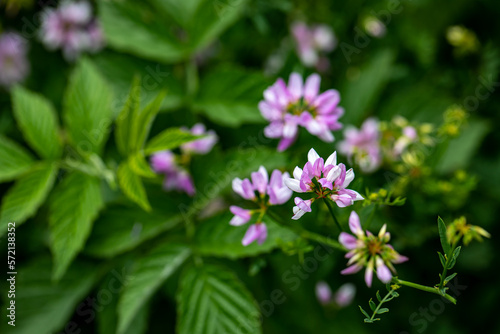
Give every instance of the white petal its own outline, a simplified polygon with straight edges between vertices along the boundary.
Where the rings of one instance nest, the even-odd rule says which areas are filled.
[[[328,182],[332,182],[332,183],[338,178],[341,173],[341,168],[338,166],[336,166],[330,170],[326,178]]]
[[[352,181],[353,180],[355,175],[354,174],[353,170],[351,167],[346,173],[345,180],[341,187],[345,189]]]
[[[268,173],[265,167],[264,166],[260,166],[258,171],[264,176],[265,182],[266,184],[269,183],[269,178]]]
[[[336,151],[332,153],[327,159],[325,163],[325,167],[326,166],[331,164],[332,165],[337,165],[337,158]]]
[[[296,180],[300,180],[303,173],[303,171],[300,167],[296,166],[293,172],[293,175]]]
[[[293,191],[301,193],[303,192],[301,188],[300,189],[300,184],[299,180],[291,179],[293,178],[289,178],[284,180],[284,182],[287,187]]]
[[[301,210],[297,207],[295,207],[293,208],[294,216],[292,216],[293,221],[294,220],[297,220],[301,218],[305,213],[305,211]]]
[[[308,153],[308,161],[312,164],[314,164],[315,161],[320,158],[316,151],[315,151],[312,147]]]

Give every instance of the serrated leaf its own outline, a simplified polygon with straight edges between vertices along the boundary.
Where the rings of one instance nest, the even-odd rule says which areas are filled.
[[[359,304],[358,306],[360,310],[367,318],[368,320],[370,317],[370,316]]]
[[[100,153],[106,141],[112,121],[112,110],[111,106],[112,98],[112,92],[108,85],[94,66],[89,60],[81,59],[71,76],[64,98],[63,118],[68,131],[71,144],[77,149],[78,153],[84,155],[90,153]]]
[[[262,332],[259,318],[259,310],[253,298],[246,288],[233,273],[224,268],[212,265],[204,265],[200,267],[192,267],[185,271],[180,279],[181,283],[177,297],[178,306],[177,323],[177,334],[233,333],[238,329],[243,330],[249,334],[258,334]]]
[[[250,72],[237,67],[229,67],[225,66],[214,70],[202,78],[200,85],[200,94],[196,99],[194,103],[194,107],[215,122],[224,126],[237,127],[245,123],[264,123],[265,119],[261,115],[258,106],[259,101],[263,99],[263,92],[269,85],[268,80],[264,77],[262,73],[254,72]]]
[[[29,144],[42,158],[53,159],[60,157],[62,153],[62,143],[59,134],[59,128],[56,113],[51,103],[41,95],[29,91],[19,86],[12,91],[13,110],[14,115],[25,139]]]
[[[141,152],[138,152],[134,154],[129,156],[128,160],[128,164],[131,170],[136,174],[142,177],[149,178],[154,178],[158,176],[151,168],[151,167],[144,156]]]
[[[151,252],[137,260],[137,267],[130,274],[132,278],[130,282],[125,286],[120,297],[117,310],[118,314],[118,334],[125,333],[137,313],[144,307],[148,300],[163,282],[187,259],[190,254],[190,250],[187,246],[176,243],[167,243],[153,249]]]
[[[64,273],[69,265],[83,247],[86,240],[92,228],[93,222],[97,216],[103,204],[101,196],[100,183],[99,179],[76,172],[74,172],[66,177],[55,189],[49,203],[49,223],[51,235],[51,242],[50,246],[54,259],[54,265],[53,274],[55,279],[59,279]]]
[[[194,140],[199,139],[199,136],[194,135],[189,132],[182,130],[178,128],[170,128],[165,130],[154,137],[148,142],[144,150],[145,155],[148,155],[158,151],[175,149],[183,144]]]
[[[138,76],[134,76],[131,87],[124,106],[116,119],[115,136],[116,145],[120,153],[124,156],[129,155],[131,130],[133,123],[134,115],[138,113],[140,108],[140,100],[141,92],[140,79]]]
[[[383,301],[382,300],[382,299],[378,290],[377,289],[376,296],[379,302]]]
[[[447,238],[446,231],[446,226],[444,222],[441,218],[442,217],[438,217],[438,228],[440,240],[444,254],[448,254],[450,250],[450,246],[451,247]]]
[[[441,263],[443,268],[447,267],[446,266],[446,260],[444,256],[439,252],[437,252]]]
[[[34,215],[40,206],[42,205],[53,186],[58,168],[54,163],[45,163],[40,165],[19,179],[9,190],[3,199],[0,211],[0,236],[4,234],[7,230],[7,226],[9,222],[16,222],[16,229],[29,218]]]
[[[263,217],[268,230],[268,236],[265,242],[261,244],[253,243],[247,246],[243,246],[241,242],[248,228],[249,224],[241,226],[233,226],[228,224],[232,217],[229,211],[224,214],[216,216],[202,222],[197,229],[195,237],[197,250],[203,255],[225,257],[233,259],[243,257],[248,257],[269,252],[274,249],[279,247],[280,243],[294,241],[299,237],[288,228],[281,226],[269,217]]]
[[[377,314],[381,314],[389,312],[389,309],[387,308],[380,308],[377,312]]]
[[[51,271],[52,265],[50,259],[46,257],[38,257],[25,266],[20,268],[16,277],[16,290],[15,294],[16,320],[24,319],[24,321],[15,321],[15,331],[5,320],[1,323],[0,332],[5,333],[28,334],[50,334],[64,331],[64,327],[69,321],[77,306],[88,294],[98,277],[97,265],[84,262],[79,262],[72,266],[58,282],[54,283],[51,278]],[[4,307],[2,311],[2,318],[7,319]],[[85,307],[84,311],[89,309]]]
[[[120,164],[117,172],[118,182],[121,189],[126,196],[131,200],[137,204],[146,211],[151,211],[151,209],[143,183],[140,177],[134,173],[127,162]]]
[[[141,149],[144,145],[149,133],[152,124],[154,119],[158,113],[162,102],[166,96],[166,92],[162,91],[157,95],[155,99],[148,104],[143,110],[136,114],[131,128],[131,140],[130,147],[133,151]]]
[[[372,311],[376,311],[375,310],[377,306],[373,300],[371,298],[369,301],[369,305]]]
[[[13,141],[5,137],[0,135],[0,182],[10,181],[25,173],[33,166],[34,162],[32,155],[20,145]]]

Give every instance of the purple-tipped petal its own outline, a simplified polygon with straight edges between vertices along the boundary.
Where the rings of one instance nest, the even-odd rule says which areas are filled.
[[[349,225],[350,229],[353,233],[359,237],[362,237],[364,234],[363,230],[361,226],[360,221],[358,214],[354,211],[352,211],[349,218]]]
[[[332,181],[331,183],[328,179],[324,178],[323,178],[318,181],[318,182],[323,188],[327,188],[328,189],[333,190],[333,186]]]
[[[373,265],[372,261],[370,261],[366,269],[365,274],[365,281],[368,287],[371,287],[372,283],[373,275]]]
[[[321,78],[318,74],[311,74],[306,80],[304,87],[304,98],[308,103],[312,103],[313,101],[317,96],[319,91]]]
[[[377,271],[377,276],[379,280],[386,284],[390,282],[392,278],[392,275],[390,271],[383,261],[380,257],[377,257],[376,263]]]
[[[251,243],[257,240],[258,244],[261,244],[266,240],[267,236],[267,228],[265,224],[263,223],[257,223],[259,224],[254,224],[250,226],[248,228],[242,241],[242,246],[247,246]]]
[[[354,265],[348,267],[342,270],[341,273],[343,275],[354,274],[360,271],[360,270],[364,267],[358,264],[354,264]]]
[[[355,249],[357,246],[357,242],[358,240],[353,236],[347,233],[343,232],[341,232],[339,236],[339,241],[343,246],[349,250]]]
[[[316,296],[318,300],[321,304],[325,305],[331,302],[332,298],[332,292],[330,288],[326,282],[322,281],[321,281],[316,284],[315,293],[316,291]]]
[[[293,72],[291,74],[289,78],[288,89],[293,100],[293,101],[297,101],[298,100],[302,97],[303,93],[303,80],[301,75],[297,73]]]

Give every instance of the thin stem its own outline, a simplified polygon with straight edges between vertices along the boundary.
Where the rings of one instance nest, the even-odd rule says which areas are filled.
[[[344,231],[342,227],[336,217],[333,210],[333,207],[332,207],[330,202],[324,196],[323,198],[324,202],[328,208],[329,211],[333,219],[338,227],[340,231]]]
[[[391,289],[384,297],[380,302],[376,308],[373,312],[372,316],[370,318],[371,321],[373,321],[375,316],[377,315],[377,313],[382,305],[389,300],[387,300],[387,299],[392,296],[393,291],[395,291],[395,289],[391,288]]]
[[[446,256],[446,262],[444,267],[440,279],[439,287],[438,288],[440,292],[441,292],[444,287],[444,283],[447,273],[448,267],[452,259],[454,251],[455,251],[456,247],[456,241],[450,248],[449,253],[444,255]]]
[[[434,287],[430,287],[411,282],[406,281],[393,277],[392,280],[393,283],[409,287],[427,292],[431,293],[436,294],[445,298],[454,304],[456,304],[456,299],[449,295],[445,293],[444,295],[437,289]]]

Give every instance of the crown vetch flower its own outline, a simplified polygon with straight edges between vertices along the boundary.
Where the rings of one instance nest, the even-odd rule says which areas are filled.
[[[262,219],[268,207],[274,205],[279,205],[288,201],[292,195],[292,191],[284,184],[284,180],[290,177],[287,172],[283,173],[278,170],[272,171],[270,179],[266,168],[261,165],[257,172],[251,172],[251,181],[247,178],[243,179],[235,178],[232,183],[233,190],[243,198],[255,202],[260,208],[253,210],[246,209],[236,206],[231,206],[230,210],[234,215],[230,222],[231,225],[238,226],[245,224],[250,220],[253,214],[258,213],[257,222],[249,227],[242,241],[242,245],[246,246],[255,241],[261,244],[267,239],[267,228]]]
[[[0,35],[0,86],[8,87],[21,81],[26,77],[29,71],[29,63],[27,59],[27,43],[21,36],[15,33],[5,33]]]
[[[294,215],[291,219],[298,219],[303,216],[306,212],[311,212],[311,205],[316,199],[323,198],[327,198],[333,201],[340,207],[344,207],[352,205],[355,201],[365,199],[357,192],[350,189],[346,189],[354,178],[354,173],[352,169],[346,170],[345,165],[341,163],[337,165],[336,151],[331,154],[325,162],[312,147],[308,154],[308,161],[302,169],[297,166],[293,173],[293,178],[289,178],[285,179],[286,186],[295,192],[302,193],[315,193],[317,197],[306,200],[296,197],[295,202],[296,206],[293,209]]]
[[[365,281],[368,287],[371,287],[374,268],[378,277],[383,283],[389,283],[392,278],[392,273],[397,273],[393,265],[407,261],[408,258],[399,254],[388,242],[390,241],[390,234],[386,230],[385,223],[380,230],[378,235],[374,235],[368,231],[364,232],[361,226],[359,218],[356,212],[352,211],[349,220],[349,226],[354,236],[345,232],[341,232],[339,236],[339,242],[350,251],[344,256],[348,259],[347,268],[341,271],[343,275],[356,273],[366,266],[365,277]]]
[[[213,130],[206,130],[205,125],[201,123],[196,123],[191,129],[183,128],[190,132],[194,135],[205,135],[205,137],[200,139],[189,142],[181,145],[181,150],[185,153],[190,153],[205,154],[211,151],[213,147],[217,142],[218,138],[216,134]]]
[[[354,162],[365,172],[371,172],[377,169],[380,165],[382,161],[382,156],[380,148],[380,136],[379,123],[375,118],[370,118],[364,121],[364,122],[359,130],[352,126],[347,126],[344,132],[344,140],[339,143],[339,152],[347,156],[350,162],[354,158]]]
[[[48,49],[55,49],[62,48],[64,56],[67,60],[73,60],[77,58],[81,52],[86,51],[95,52],[102,48],[103,44],[103,34],[97,22],[92,16],[92,10],[90,4],[84,1],[69,3],[71,2],[63,2],[57,9],[47,11],[43,17],[41,32],[41,39]]]
[[[337,41],[332,29],[328,26],[323,24],[314,25],[309,27],[303,22],[294,22],[291,27],[291,31],[296,43],[298,56],[303,64],[308,67],[312,67],[314,66],[319,70],[325,70],[329,68],[329,59],[321,55],[322,52],[330,52],[336,47]]]
[[[340,97],[338,91],[331,89],[319,94],[321,76],[317,74],[310,75],[304,82],[302,76],[297,73],[291,73],[287,87],[283,79],[279,78],[276,83],[264,91],[264,101],[259,102],[259,109],[261,113],[270,123],[264,130],[265,136],[269,138],[281,138],[277,150],[282,151],[288,148],[296,139],[298,134],[299,126],[306,128],[308,132],[319,137],[322,140],[326,142],[332,142],[334,137],[331,131],[338,130],[343,126],[337,120],[342,116],[344,112],[343,108],[339,107]]]
[[[340,286],[338,290],[333,295],[331,288],[325,281],[321,281],[316,284],[315,290],[318,301],[323,305],[327,305],[333,302],[340,307],[345,307],[352,303],[356,292],[356,288],[354,284],[350,283],[346,283]]]

